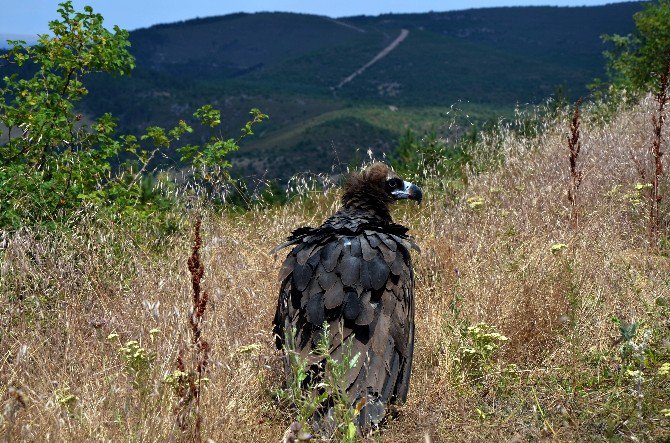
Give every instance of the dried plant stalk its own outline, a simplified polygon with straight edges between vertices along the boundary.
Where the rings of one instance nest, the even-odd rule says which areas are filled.
[[[176,367],[179,375],[176,390],[179,400],[176,410],[177,414],[177,423],[183,434],[191,436],[190,440],[198,443],[202,442],[202,418],[200,406],[201,389],[204,377],[208,367],[210,346],[202,337],[202,320],[206,309],[209,296],[207,291],[202,291],[201,282],[204,275],[204,266],[200,259],[199,253],[202,243],[200,232],[202,219],[198,218],[195,223],[194,230],[194,244],[188,262],[188,268],[191,275],[192,293],[192,305],[189,317],[189,328],[191,332],[191,338],[189,349],[193,354],[193,359],[196,368],[187,368],[184,360],[185,350],[181,348],[176,363]]]
[[[660,178],[663,174],[662,152],[662,135],[665,118],[665,105],[668,99],[668,78],[670,74],[670,49],[669,49],[663,74],[661,76],[661,86],[656,98],[658,104],[657,115],[652,116],[653,130],[653,139],[651,147],[651,152],[654,162],[651,186],[648,231],[648,235],[650,244],[653,248],[658,247],[660,223],[659,204],[662,198],[659,187],[660,183]]]
[[[570,135],[568,138],[569,160],[571,180],[568,192],[568,197],[571,207],[571,213],[570,220],[572,225],[576,226],[578,221],[577,200],[577,195],[582,179],[582,170],[578,168],[578,160],[581,149],[580,130],[580,107],[582,100],[581,98],[576,102],[574,112],[570,126]]]

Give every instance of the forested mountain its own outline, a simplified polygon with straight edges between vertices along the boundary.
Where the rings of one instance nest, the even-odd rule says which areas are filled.
[[[201,104],[210,103],[224,111],[228,131],[235,135],[251,107],[258,107],[271,117],[238,155],[238,165],[247,173],[266,173],[271,177],[285,177],[299,170],[325,171],[335,162],[349,162],[357,148],[389,151],[405,128],[444,130],[455,113],[448,114],[452,105],[464,110],[454,118],[481,120],[510,111],[515,105],[541,101],[560,90],[571,98],[587,93],[586,84],[604,75],[602,33],[625,34],[633,30],[632,14],[642,8],[642,2],[628,2],[595,7],[511,7],[417,14],[394,14],[339,18],[287,13],[234,14],[159,25],[131,32],[132,50],[138,65],[130,78],[111,79],[99,77],[92,80],[86,108],[91,116],[107,110],[120,118],[122,130],[135,131],[149,124],[169,125],[188,116]]]

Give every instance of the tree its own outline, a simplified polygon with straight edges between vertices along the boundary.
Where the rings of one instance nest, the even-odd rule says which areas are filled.
[[[605,53],[608,60],[608,72],[613,84],[637,91],[659,90],[660,74],[663,72],[670,48],[670,0],[658,0],[647,3],[644,9],[633,16],[636,28],[634,32],[626,36],[616,35],[607,35],[603,36],[604,41],[614,44],[614,49]]]
[[[184,160],[198,169],[204,179],[220,182],[228,177],[230,165],[225,156],[238,148],[238,141],[252,133],[252,126],[268,117],[255,109],[251,111],[252,117],[242,130],[241,137],[225,139],[220,135],[212,137],[203,145],[173,146],[181,137],[194,130],[183,120],[170,130],[154,126],[147,128],[144,136],[116,135],[116,122],[109,113],[89,124],[77,111],[76,105],[88,92],[83,82],[88,74],[99,72],[121,75],[129,73],[134,67],[134,59],[129,52],[128,32],[117,27],[111,33],[103,25],[103,17],[87,5],[82,13],[75,11],[70,0],[60,4],[58,9],[61,19],[50,22],[49,27],[53,35],[42,35],[35,46],[27,46],[23,41],[11,41],[12,49],[0,57],[6,68],[14,66],[19,73],[3,76],[4,87],[0,87],[0,228],[14,228],[28,224],[60,222],[72,217],[86,203],[99,207],[112,207],[117,212],[147,208],[153,204],[152,211],[167,200],[150,189],[153,182],[150,166],[158,153],[173,148],[182,154]],[[193,116],[204,126],[213,129],[221,124],[220,111],[204,105]]]

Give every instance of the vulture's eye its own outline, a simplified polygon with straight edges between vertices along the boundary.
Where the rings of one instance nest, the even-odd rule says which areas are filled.
[[[403,181],[399,178],[395,177],[387,180],[387,185],[391,190],[402,189],[403,187]]]

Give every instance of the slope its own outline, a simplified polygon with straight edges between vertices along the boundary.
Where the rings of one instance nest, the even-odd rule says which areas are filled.
[[[349,17],[336,20],[326,17],[286,13],[238,14],[160,25],[130,33],[138,67],[129,79],[94,78],[90,83],[91,93],[85,107],[90,115],[111,111],[120,118],[121,129],[135,133],[150,123],[168,126],[189,115],[202,104],[210,103],[223,109],[227,131],[235,135],[252,107],[259,107],[272,117],[255,139],[250,139],[241,154],[247,164],[259,165],[258,172],[271,177],[286,176],[301,170],[325,171],[323,163],[296,153],[305,151],[306,131],[311,131],[311,141],[343,147],[345,157],[354,156],[356,147],[390,150],[401,130],[376,127],[373,123],[344,118],[333,111],[361,108],[397,109],[396,116],[405,115],[405,110],[428,106],[447,109],[454,103],[473,103],[502,111],[511,109],[518,103],[536,103],[560,88],[573,98],[586,93],[586,84],[603,73],[602,43],[599,36],[604,33],[628,33],[633,29],[632,14],[641,8],[641,3],[634,2],[594,7],[566,8],[541,7],[496,8],[438,13],[381,15],[377,17]],[[402,42],[351,80],[334,89],[391,44],[405,28],[409,31]],[[274,149],[291,158],[288,166],[273,163]],[[338,121],[325,125],[327,115]],[[361,131],[361,124],[374,126]],[[368,131],[377,135],[364,137]]]

